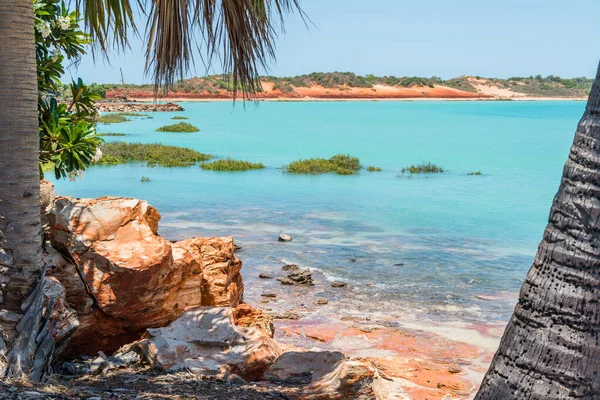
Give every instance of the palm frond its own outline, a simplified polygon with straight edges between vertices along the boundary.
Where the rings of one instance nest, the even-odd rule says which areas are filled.
[[[85,30],[91,35],[92,42],[100,47],[100,48],[105,55],[111,46],[123,49],[128,46],[128,32],[137,32],[135,21],[134,21],[132,8],[129,0],[75,0],[75,6],[84,21]],[[138,3],[143,10],[141,0],[138,0]]]
[[[304,19],[299,0],[152,0],[147,28],[146,71],[152,73],[156,92],[161,88],[166,90],[173,84],[176,78],[183,76],[193,62],[193,52],[197,48],[201,56],[205,55],[208,66],[216,56],[220,59],[221,66],[226,74],[230,74],[232,80],[234,98],[238,91],[242,92],[244,99],[260,90],[259,72],[263,69],[267,69],[269,62],[275,58],[274,45],[278,32],[284,32],[283,16],[288,13],[298,12]]]

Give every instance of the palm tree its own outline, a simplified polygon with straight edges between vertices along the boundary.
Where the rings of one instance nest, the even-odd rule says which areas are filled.
[[[509,399],[600,399],[600,66],[583,117],[579,123],[558,191],[554,199],[546,229],[535,259],[520,293],[519,301],[505,331],[498,350],[476,396],[476,400]]]
[[[42,246],[39,203],[40,199],[38,162],[39,146],[37,111],[37,94],[33,4],[31,0],[0,1],[0,4],[0,141],[0,296],[0,353],[7,362],[2,368],[10,378],[29,374],[38,380],[57,347],[56,337],[50,337],[49,312],[55,304],[50,282],[43,277],[41,252]],[[239,87],[245,99],[259,87],[258,73],[274,56],[273,44],[279,27],[283,28],[283,14],[300,10],[298,0],[148,0],[139,3],[148,18],[146,33],[147,45],[147,70],[152,73],[156,90],[167,88],[191,66],[196,44],[204,45],[201,54],[206,54],[208,64],[213,56],[219,56],[225,71],[231,73],[235,95]],[[124,48],[128,45],[127,34],[137,33],[129,0],[77,0],[76,5],[84,19],[87,30],[102,52],[113,46]]]

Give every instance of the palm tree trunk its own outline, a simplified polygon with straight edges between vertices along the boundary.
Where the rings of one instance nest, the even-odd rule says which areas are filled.
[[[579,123],[558,191],[554,199],[546,229],[534,262],[528,274],[512,317],[505,331],[498,350],[476,396],[476,400],[501,399],[600,399],[600,66],[583,117]]]
[[[16,324],[24,313],[20,306],[38,280],[41,270],[41,236],[39,194],[40,181],[38,164],[39,150],[39,141],[37,111],[37,90],[33,8],[31,0],[0,1],[0,204],[0,332],[2,336],[0,343],[3,354],[11,347],[17,336]]]

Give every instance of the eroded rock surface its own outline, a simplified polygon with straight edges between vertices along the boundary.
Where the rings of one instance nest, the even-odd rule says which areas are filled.
[[[180,318],[163,328],[148,329],[141,341],[134,345],[151,365],[162,370],[171,371],[186,369],[200,375],[235,374],[248,381],[261,379],[265,370],[281,355],[281,350],[277,343],[259,329],[238,327],[234,325],[231,308],[225,307],[197,307],[186,311]]]
[[[232,237],[216,238],[194,238],[172,244],[157,234],[160,215],[156,209],[143,200],[113,197],[94,199],[77,199],[59,196],[46,207],[48,225],[45,233],[53,246],[46,253],[46,261],[53,267],[49,273],[65,286],[68,301],[78,313],[80,325],[68,349],[68,354],[90,354],[101,350],[110,352],[127,343],[139,338],[146,328],[164,326],[181,316],[186,308],[201,306],[237,306],[242,299],[243,287],[240,271],[242,264],[234,255],[234,245]]]

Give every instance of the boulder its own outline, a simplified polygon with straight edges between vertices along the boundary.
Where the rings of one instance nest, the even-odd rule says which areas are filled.
[[[166,371],[174,371],[185,369],[199,375],[211,375],[215,376],[225,373],[235,374],[248,381],[261,379],[266,369],[282,354],[277,344],[260,330],[251,327],[241,328],[234,325],[232,311],[227,307],[197,307],[188,310],[179,318],[166,327],[147,330],[142,339],[133,346],[141,355],[143,359],[154,367]]]
[[[147,328],[164,326],[181,316],[186,308],[200,306],[237,306],[243,297],[243,285],[240,271],[242,264],[234,255],[233,238],[194,238],[172,244],[157,234],[160,215],[155,208],[140,200],[114,197],[95,199],[76,199],[58,196],[47,208],[48,227],[45,234],[54,248],[46,253],[46,262],[53,267],[49,273],[65,285],[68,301],[77,310],[80,325],[68,350],[71,355],[96,353],[99,349],[110,353],[129,341],[137,340]]]
[[[278,281],[285,285],[305,285],[314,286],[314,282],[312,278],[312,274],[308,268],[300,268],[296,265],[292,264],[293,265],[287,265],[283,267],[284,270],[291,271],[286,277],[277,278]]]

